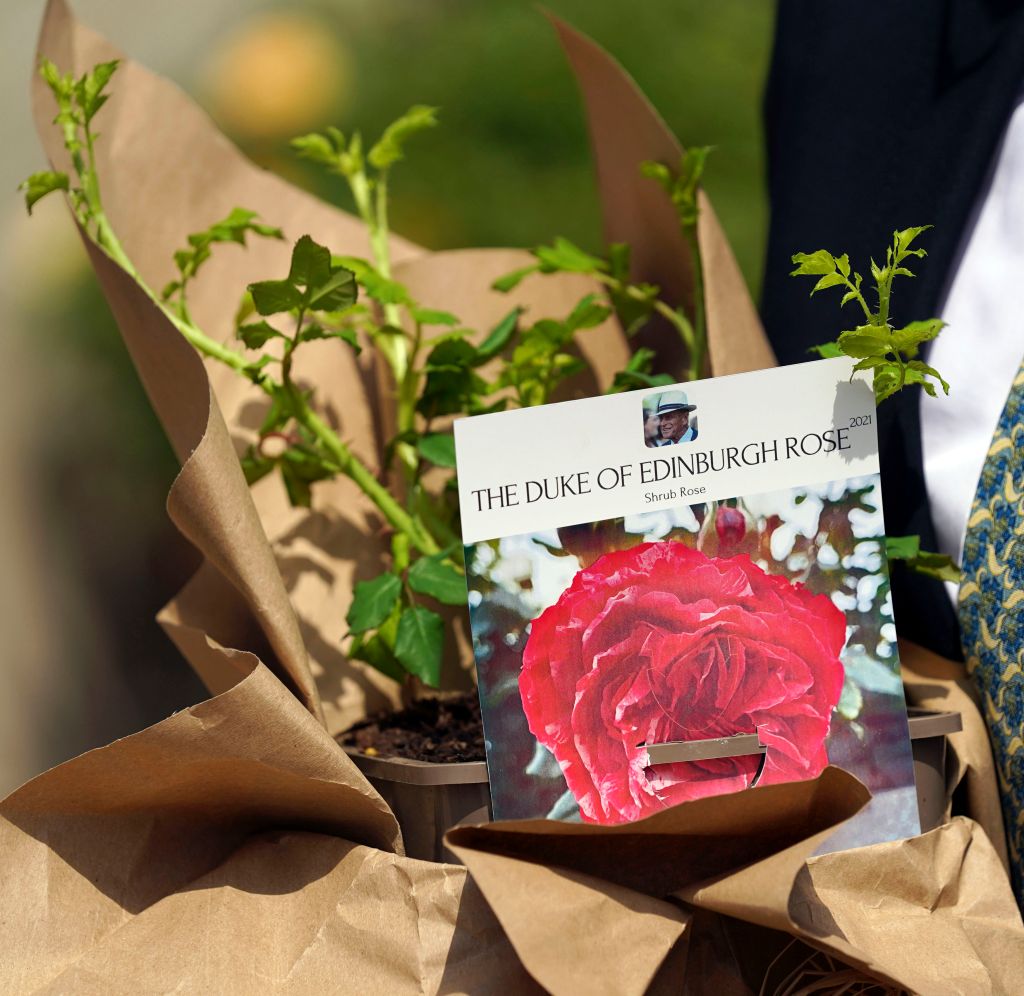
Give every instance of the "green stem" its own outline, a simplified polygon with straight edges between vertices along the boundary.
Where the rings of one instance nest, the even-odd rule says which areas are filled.
[[[390,524],[397,530],[407,535],[410,541],[421,553],[429,555],[440,551],[440,547],[426,529],[398,503],[372,473],[307,404],[297,415],[301,423],[310,431],[333,458],[339,471],[352,479],[377,506]]]
[[[400,574],[408,568],[410,563],[408,537],[403,533],[396,533],[392,539],[392,549],[393,569],[396,574]]]
[[[376,179],[376,195],[374,199],[369,179],[364,169],[344,174],[350,188],[359,216],[367,227],[374,265],[383,277],[390,279],[391,274],[387,206],[387,192],[386,175],[380,172]],[[396,384],[401,384],[411,364],[404,336],[392,333],[378,339],[382,344],[381,351],[389,363]],[[383,304],[384,323],[394,329],[402,330],[401,311],[395,303]]]
[[[420,374],[415,367],[422,341],[422,326],[418,321],[415,325],[415,332],[404,376],[398,387],[397,427],[400,434],[414,428],[415,420],[416,403],[419,391]]]
[[[372,248],[377,266],[383,276],[390,278],[391,274],[390,259],[388,215],[387,208],[387,175],[383,172],[379,172],[376,179],[376,212],[375,223],[371,228],[371,236]]]
[[[351,479],[373,500],[392,526],[421,552],[427,554],[436,552],[440,549],[426,528],[404,510],[369,470],[342,441],[333,430],[312,411],[306,398],[294,385],[291,378],[292,355],[302,329],[305,313],[304,308],[298,312],[294,338],[286,344],[282,362],[282,381],[297,420],[311,432],[334,459],[340,472]]]
[[[688,350],[692,351],[694,347],[694,329],[684,315],[663,301],[659,300],[654,304],[655,311],[669,322],[678,332]]]
[[[96,241],[114,261],[118,263],[196,349],[241,373],[248,365],[246,359],[239,353],[209,337],[189,320],[175,311],[157,296],[140,276],[116,235],[98,200],[94,200],[90,206],[92,218],[96,226]]]
[[[693,380],[700,379],[704,372],[707,344],[705,304],[705,290],[702,257],[695,225],[684,227],[684,234],[690,247],[693,266],[694,285],[693,290],[693,341],[691,349],[689,379]]]

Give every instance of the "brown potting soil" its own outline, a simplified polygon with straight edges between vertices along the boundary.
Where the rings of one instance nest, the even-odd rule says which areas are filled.
[[[447,763],[485,760],[485,749],[478,694],[474,691],[454,698],[419,700],[403,710],[378,714],[356,724],[336,737],[343,746],[352,747],[372,756],[402,757],[415,760]]]

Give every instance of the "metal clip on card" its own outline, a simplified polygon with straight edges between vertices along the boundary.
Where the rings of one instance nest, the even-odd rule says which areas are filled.
[[[767,748],[761,741],[758,733],[752,734],[741,734],[730,737],[701,740],[677,741],[643,745],[647,751],[647,766],[651,767],[664,764],[756,755],[760,755],[760,761],[757,772],[751,783],[751,787],[757,784],[762,772]]]

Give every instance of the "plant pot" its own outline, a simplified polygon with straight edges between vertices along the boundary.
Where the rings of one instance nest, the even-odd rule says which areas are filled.
[[[453,860],[443,846],[444,833],[459,823],[487,822],[491,819],[488,775],[486,762],[436,763],[389,757],[369,756],[346,746],[348,755],[393,810],[401,826],[407,854],[411,857],[432,861]],[[942,824],[946,803],[946,775],[947,735],[962,730],[961,714],[910,708],[908,715],[922,833]]]
[[[946,779],[947,735],[962,730],[962,719],[958,712],[937,712],[909,707],[908,714],[920,819],[921,831],[926,832],[940,825],[943,821],[946,802]]]
[[[491,818],[487,765],[484,761],[447,763],[426,762],[401,758],[370,756],[346,746],[346,753],[393,810],[401,827],[407,856],[435,861],[454,860],[451,854],[445,854],[443,839],[445,832],[460,823],[488,822]]]

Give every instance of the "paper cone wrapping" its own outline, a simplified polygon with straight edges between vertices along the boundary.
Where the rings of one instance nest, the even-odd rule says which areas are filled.
[[[867,793],[852,777],[830,768],[818,780],[694,802],[625,828],[534,822],[456,829],[448,839],[464,866],[405,859],[395,817],[334,742],[333,733],[397,696],[392,683],[344,657],[340,646],[353,583],[377,573],[385,544],[380,517],[345,478],[316,486],[313,510],[291,509],[276,477],[247,488],[236,455],[258,426],[266,400],[258,390],[210,360],[204,363],[133,281],[86,239],[86,248],[147,392],[183,466],[168,496],[168,514],[205,560],[159,620],[215,697],[132,736],[73,760],[34,779],[0,803],[0,841],[5,887],[0,893],[0,987],[5,992],[534,992],[680,992],[755,992],[759,984],[729,952],[730,930],[760,931],[748,948],[770,960],[777,945],[795,935],[872,975],[922,992],[1007,992],[1024,973],[1024,934],[997,853],[978,825],[960,818],[916,840],[812,859],[820,840],[867,802]],[[158,288],[172,275],[172,251],[236,205],[254,210],[293,240],[307,232],[339,253],[368,254],[361,223],[251,165],[177,88],[126,60],[103,112],[99,164],[107,213],[144,280]],[[658,283],[676,303],[692,293],[691,263],[668,202],[637,171],[643,159],[678,159],[676,141],[622,69],[588,39],[554,22],[580,83],[591,127],[608,238],[632,243],[636,278]],[[516,302],[536,317],[564,315],[591,286],[585,278],[528,278],[512,300],[487,289],[495,277],[524,263],[524,253],[500,249],[429,253],[395,236],[396,276],[428,305],[452,311],[473,327],[487,328]],[[704,258],[712,371],[730,374],[775,362],[724,236],[705,197],[698,234]],[[330,343],[312,343],[299,354],[297,368],[338,430],[369,465],[378,467],[383,445],[379,370]],[[193,316],[215,338],[231,335],[235,290],[287,269],[287,245],[261,240],[215,253],[190,299]],[[62,0],[50,0],[39,51],[76,74],[120,53],[74,21]],[[576,395],[602,390],[630,353],[621,329],[611,320],[580,344],[591,370],[570,387]],[[966,723],[957,768],[987,830],[996,833],[986,794],[994,790],[975,727]],[[49,93],[36,79],[32,96],[39,133],[53,166],[66,168]],[[670,374],[681,370],[675,339],[654,341]]]

